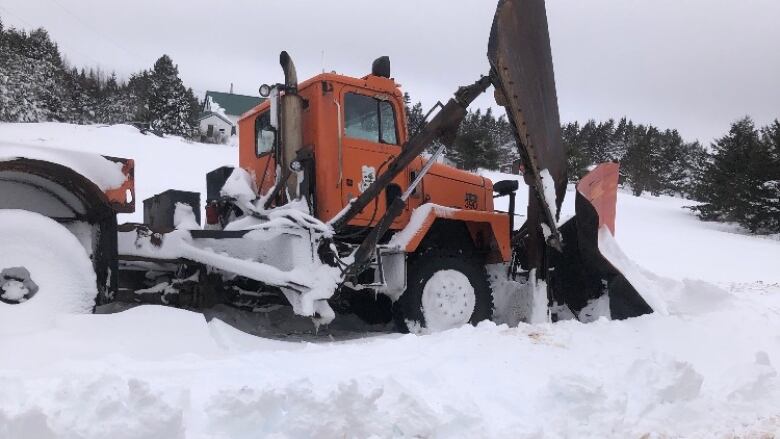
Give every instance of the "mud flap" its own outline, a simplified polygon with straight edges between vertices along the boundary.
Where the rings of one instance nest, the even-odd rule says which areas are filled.
[[[565,304],[576,316],[591,301],[608,293],[610,311],[612,319],[623,319],[635,317],[655,312],[646,299],[609,257],[615,252],[603,253],[602,249],[615,245],[612,235],[614,231],[614,222],[619,166],[613,163],[600,165],[578,183],[575,203],[576,215],[560,227],[563,240],[563,253],[551,251],[549,262],[551,267],[549,282],[552,300],[558,304]]]

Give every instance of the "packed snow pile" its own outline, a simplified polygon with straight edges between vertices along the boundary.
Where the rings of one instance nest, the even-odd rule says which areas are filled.
[[[636,197],[620,192],[615,239],[625,255],[626,269],[642,279],[668,311],[620,322],[602,318],[605,303],[592,303],[591,324],[569,319],[552,324],[543,317],[544,290],[531,303],[504,303],[537,317],[534,324],[498,325],[489,322],[425,336],[337,331],[336,324],[309,331],[262,329],[276,324],[274,314],[255,315],[243,326],[270,337],[256,337],[231,327],[240,319],[210,318],[186,310],[144,305],[113,314],[64,315],[28,328],[8,324],[21,318],[0,314],[0,378],[0,438],[172,438],[341,437],[652,438],[677,437],[718,438],[780,436],[780,272],[780,241],[749,236],[734,227],[700,222],[684,207],[692,202],[668,197]],[[228,147],[187,143],[180,139],[145,136],[128,126],[103,127],[56,124],[0,124],[0,142],[69,149],[136,159],[137,198],[141,200],[169,188],[205,191],[205,173],[220,166],[236,164],[237,150]],[[192,228],[192,212],[181,208],[178,225]],[[41,285],[38,294],[60,290],[55,271],[50,273],[55,285]],[[246,192],[245,178],[236,175],[232,193]],[[571,188],[561,216],[574,214]],[[18,297],[22,287],[14,283],[5,294]],[[518,177],[486,172],[493,181]],[[524,215],[525,194],[518,194],[519,215]]]
[[[47,331],[0,338],[0,349],[10,354],[0,358],[0,437],[238,438],[275,437],[628,437],[728,437],[769,434],[780,428],[777,366],[780,355],[780,290],[773,288],[760,293],[741,289],[721,298],[706,311],[678,316],[649,316],[622,322],[602,320],[587,325],[575,321],[510,328],[489,323],[426,336],[390,335],[346,342],[317,343],[273,341],[246,335],[215,319],[208,323],[197,313],[148,305],[112,315],[63,316]]]

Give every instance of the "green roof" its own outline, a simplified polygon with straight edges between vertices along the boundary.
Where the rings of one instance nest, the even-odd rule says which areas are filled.
[[[259,97],[241,95],[211,91],[207,91],[204,103],[208,101],[209,97],[221,107],[224,109],[227,115],[239,116],[263,102],[266,99]]]

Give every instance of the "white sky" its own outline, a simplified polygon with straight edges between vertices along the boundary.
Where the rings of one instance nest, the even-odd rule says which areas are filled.
[[[392,57],[393,75],[416,100],[422,100],[426,107],[448,98],[458,85],[469,83],[487,71],[486,48],[496,0],[403,0],[396,2],[360,0],[197,0],[175,1],[149,0],[0,0],[0,16],[7,27],[46,27],[73,65],[100,66],[124,76],[150,66],[162,53],[168,53],[178,65],[184,82],[202,96],[206,89],[227,91],[232,81],[237,93],[256,94],[259,84],[277,82],[283,78],[277,60],[280,50],[289,50],[303,80],[325,69],[361,77],[369,71],[372,59],[384,54]],[[686,139],[699,139],[707,143],[726,132],[731,121],[750,114],[762,125],[780,116],[780,0],[547,0],[562,121],[628,116],[638,122],[651,122],[663,128],[678,128]],[[482,108],[493,104],[488,95],[475,103]]]

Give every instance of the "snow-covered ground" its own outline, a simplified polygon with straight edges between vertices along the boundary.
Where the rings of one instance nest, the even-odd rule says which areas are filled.
[[[152,306],[137,307],[118,314],[61,316],[44,330],[0,337],[0,438],[107,438],[418,437],[580,438],[629,437],[769,438],[780,435],[780,248],[778,239],[749,236],[732,226],[702,223],[683,207],[691,202],[668,197],[635,197],[621,192],[618,206],[617,241],[632,259],[656,274],[685,281],[685,293],[669,316],[651,315],[622,322],[602,320],[588,325],[572,321],[509,328],[488,323],[426,336],[383,334],[349,340],[329,341],[327,327],[314,337],[297,336],[284,340],[255,337],[238,331],[216,318],[208,322],[198,313]],[[138,200],[170,187],[204,191],[206,171],[236,162],[236,149],[140,135],[131,127],[81,127],[53,124],[0,124],[0,150],[4,142],[76,149],[135,159]],[[573,213],[573,196],[568,197],[563,216]],[[508,176],[490,175],[495,181]]]

